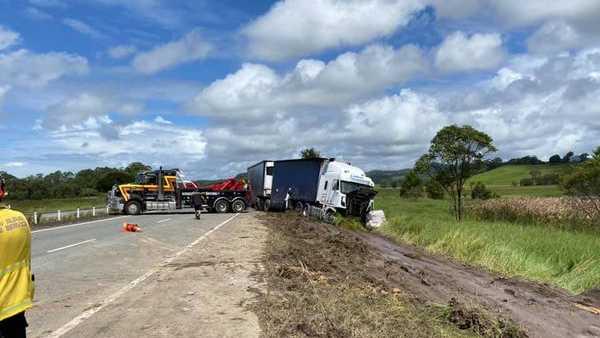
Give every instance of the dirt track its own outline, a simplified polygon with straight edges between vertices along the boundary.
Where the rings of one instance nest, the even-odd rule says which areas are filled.
[[[491,312],[512,318],[516,322],[524,327],[531,337],[600,337],[600,314],[593,313],[600,305],[600,298],[597,293],[576,297],[568,295],[565,291],[541,284],[504,278],[427,254],[421,249],[406,245],[398,245],[383,237],[372,234],[359,234],[358,236],[380,254],[377,265],[384,269],[388,283],[400,286],[414,295],[418,301],[443,303],[448,303],[453,297],[462,303],[479,304]]]
[[[504,278],[427,254],[423,250],[406,245],[398,245],[374,233],[356,233],[289,214],[263,217],[271,230],[266,254],[268,295],[259,295],[259,307],[255,308],[266,336],[429,336],[456,336],[457,332],[444,326],[450,323],[463,330],[457,334],[474,334],[493,337],[600,337],[600,315],[591,312],[600,305],[600,297],[593,295],[574,297],[561,290],[540,284]],[[382,306],[393,294],[403,307],[408,304],[408,313],[391,313],[388,305]],[[440,313],[434,311],[444,305],[449,313],[440,323]],[[393,331],[402,326],[405,330]]]

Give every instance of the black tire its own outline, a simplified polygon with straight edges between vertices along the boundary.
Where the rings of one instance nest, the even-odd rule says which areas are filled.
[[[269,199],[265,199],[264,202],[264,211],[270,211],[271,204],[271,200]]]
[[[231,205],[231,210],[235,213],[239,213],[243,212],[246,208],[246,204],[243,200],[237,199],[238,200],[234,200]]]
[[[130,201],[128,202],[127,202],[124,208],[124,210],[125,214],[130,215],[137,215],[141,214],[142,210],[141,204],[137,201]]]
[[[297,201],[294,206],[294,210],[298,213],[301,214],[304,208],[304,206],[302,202],[301,201]]]
[[[217,213],[225,213],[227,212],[229,208],[228,203],[225,199],[219,199],[221,200],[217,200],[214,205],[214,208]]]
[[[262,199],[258,199],[256,203],[256,209],[259,211],[264,211],[264,201]]]
[[[302,212],[302,216],[306,217],[309,216],[309,204],[305,204],[303,209]]]

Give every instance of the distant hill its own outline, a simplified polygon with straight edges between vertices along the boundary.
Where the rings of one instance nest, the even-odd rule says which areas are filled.
[[[400,182],[403,178],[411,169],[402,169],[400,170],[373,170],[366,172],[366,175],[372,179],[376,185],[390,185],[394,182]]]
[[[573,164],[538,164],[536,165],[504,165],[495,169],[476,175],[470,178],[467,183],[472,182],[481,182],[487,185],[510,185],[514,182],[518,183],[521,179],[530,177],[530,172],[533,170],[539,170],[542,175],[552,173],[562,174]]]

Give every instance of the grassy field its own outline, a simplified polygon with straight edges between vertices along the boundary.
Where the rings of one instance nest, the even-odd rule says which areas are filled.
[[[556,164],[554,165],[544,164],[538,165],[505,165],[495,169],[474,176],[467,181],[467,185],[470,182],[481,182],[486,185],[497,186],[511,186],[515,182],[518,184],[521,179],[530,177],[530,172],[533,170],[539,170],[543,176],[545,174],[556,173],[561,174],[569,168],[569,164]]]
[[[559,186],[555,185],[535,186],[527,186],[497,185],[486,185],[486,187],[497,194],[501,197],[520,197],[524,196],[537,197],[558,197],[564,195]],[[467,185],[467,194],[470,194],[470,189]]]
[[[381,231],[397,240],[420,246],[431,252],[446,255],[463,262],[497,272],[507,276],[517,276],[532,280],[547,282],[566,289],[574,293],[580,293],[600,286],[600,239],[596,234],[581,232],[571,232],[542,225],[528,225],[503,222],[491,222],[468,220],[461,223],[456,222],[449,212],[448,202],[424,199],[416,200],[401,199],[397,190],[387,189],[381,190],[376,200],[376,207],[384,210],[388,219],[388,224]]]
[[[40,212],[50,212],[58,210],[66,211],[73,210],[80,208],[102,207],[106,205],[106,195],[102,194],[97,196],[91,197],[60,199],[32,200],[16,201],[6,200],[5,204],[10,204],[13,209],[26,213],[31,213],[35,211]]]

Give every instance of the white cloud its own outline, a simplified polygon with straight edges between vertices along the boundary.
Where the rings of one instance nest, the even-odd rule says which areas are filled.
[[[141,112],[142,108],[140,105],[134,102],[124,102],[112,96],[101,96],[94,94],[86,93],[82,93],[78,95],[69,97],[63,101],[48,108],[47,116],[42,123],[42,127],[51,130],[57,130],[73,128],[80,129],[87,123],[94,123],[98,118],[106,116],[110,113],[118,113],[128,115],[132,115]]]
[[[60,147],[62,153],[74,156],[93,157],[97,161],[113,163],[126,163],[144,158],[144,162],[156,165],[175,166],[187,165],[189,162],[201,160],[205,158],[206,140],[201,130],[145,121],[135,121],[122,125],[117,125],[107,117],[91,117],[81,125],[69,128],[62,128],[49,134],[52,141]]]
[[[136,70],[145,74],[151,74],[183,64],[193,62],[205,58],[212,49],[212,45],[206,41],[201,37],[200,33],[196,31],[192,31],[180,39],[157,47],[147,52],[139,53],[133,61],[133,65]]]
[[[173,125],[173,122],[170,121],[165,119],[161,116],[157,116],[154,120],[154,122],[159,123],[157,124],[162,124]]]
[[[0,108],[1,108],[4,98],[8,92],[11,88],[10,86],[6,85],[0,85]]]
[[[585,22],[589,20],[593,20],[597,21],[598,16],[600,13],[600,2],[593,0],[550,1],[542,0],[530,0],[526,1],[516,0],[488,0],[497,14],[502,20],[510,25],[515,26],[528,25],[541,22],[545,20],[560,18]]]
[[[125,58],[133,54],[137,51],[136,47],[132,45],[120,45],[110,48],[109,47],[108,54],[109,56],[114,59],[120,59]]]
[[[49,20],[53,18],[53,16],[35,7],[27,7],[24,11],[26,15],[30,18],[37,20]]]
[[[437,68],[444,72],[454,72],[492,69],[498,66],[504,60],[505,54],[502,45],[502,40],[499,34],[474,34],[470,36],[466,36],[463,32],[458,31],[446,37],[437,51],[435,57],[435,63]]]
[[[528,49],[533,52],[542,53],[553,53],[577,47],[583,45],[583,38],[580,33],[564,21],[552,21],[544,24],[531,36],[527,40]]]
[[[12,52],[4,53],[0,53],[0,83],[10,84],[16,86],[32,88],[44,86],[49,82],[67,75],[79,75],[87,73],[88,69],[88,64],[87,59],[77,55],[59,52],[52,52],[40,54],[33,53],[26,50],[22,49]]]
[[[432,0],[431,2],[436,10],[436,14],[441,17],[445,17],[455,19],[459,19],[463,18],[468,17],[478,12],[482,5],[482,0]]]
[[[200,92],[190,104],[190,109],[198,114],[222,119],[235,120],[241,116],[252,118],[285,114],[289,108],[300,108],[313,109],[317,107],[329,107],[352,102],[390,85],[404,82],[417,74],[426,70],[426,65],[420,49],[410,45],[395,49],[389,46],[371,45],[357,53],[352,52],[344,53],[328,63],[311,59],[299,61],[294,70],[281,75],[267,66],[258,64],[244,64],[240,70],[214,82]]]
[[[334,0],[316,0],[312,1],[296,0],[285,0],[277,3],[264,15],[260,17],[243,29],[243,33],[248,39],[248,46],[251,55],[262,59],[273,60],[280,60],[312,54],[331,48],[360,45],[392,34],[399,28],[406,25],[416,12],[424,8],[424,1],[416,0],[348,0],[344,1]]]
[[[20,39],[20,35],[17,33],[13,31],[9,30],[4,27],[0,25],[0,51],[17,44],[18,43]]]
[[[78,32],[89,36],[93,38],[106,38],[106,35],[91,26],[83,21],[70,18],[65,18],[62,22],[67,26]]]
[[[3,167],[14,168],[22,167],[26,165],[26,163],[17,161],[12,161],[14,162],[9,162],[5,163],[2,165]]]

